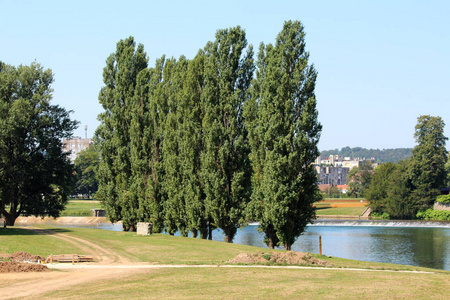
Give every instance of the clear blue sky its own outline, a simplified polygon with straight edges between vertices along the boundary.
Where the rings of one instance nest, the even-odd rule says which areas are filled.
[[[97,100],[102,84],[102,72],[107,56],[114,51],[117,41],[131,36],[144,45],[151,64],[162,55],[193,58],[197,50],[213,39],[216,30],[239,25],[246,30],[248,41],[257,48],[260,43],[273,43],[285,20],[299,20],[305,25],[307,49],[310,53],[310,62],[314,64],[319,73],[316,90],[320,121],[324,125],[319,148],[325,150],[345,147],[388,148],[411,147],[415,145],[413,135],[417,117],[426,114],[442,117],[447,124],[445,134],[450,135],[450,1],[362,1],[268,1],[264,0],[254,1],[92,1],[52,1],[0,0],[0,60],[11,65],[28,64],[35,61],[52,70],[55,76],[53,102],[74,111],[73,118],[82,122],[75,135],[84,137],[84,125],[88,125],[88,136],[91,137],[98,124],[96,117],[103,110]]]

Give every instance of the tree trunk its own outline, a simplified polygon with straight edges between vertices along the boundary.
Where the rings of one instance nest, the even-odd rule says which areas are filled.
[[[286,244],[285,242],[284,247],[286,251],[291,251],[291,245],[290,244]]]
[[[227,228],[222,228],[225,236],[224,241],[224,242],[228,243],[232,243],[234,238],[237,231],[238,230],[234,227],[229,227]]]
[[[213,228],[211,224],[209,224],[208,229],[208,240],[212,240],[212,234]]]
[[[12,213],[8,213],[4,214],[5,224],[1,224],[3,227],[3,225],[10,226],[14,226],[14,224],[16,219],[16,215],[13,211]]]
[[[196,229],[193,229],[192,232],[192,236],[193,238],[197,238],[198,232]]]
[[[270,237],[268,239],[268,245],[269,249],[274,249],[274,244],[273,239],[274,238]]]

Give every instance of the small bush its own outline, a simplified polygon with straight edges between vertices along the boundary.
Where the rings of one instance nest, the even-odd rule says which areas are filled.
[[[390,218],[389,214],[385,212],[373,212],[369,215],[373,218],[385,220],[389,220]]]
[[[416,214],[417,219],[426,220],[431,220],[446,221],[450,221],[450,211],[442,210],[435,210],[431,208],[424,211],[420,211]]]
[[[272,254],[270,253],[266,254],[263,254],[262,257],[267,260],[269,261],[271,258]]]
[[[436,202],[443,203],[450,203],[450,194],[446,195],[441,195],[436,198]]]

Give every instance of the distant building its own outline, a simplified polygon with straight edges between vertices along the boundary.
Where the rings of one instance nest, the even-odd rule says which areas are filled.
[[[86,139],[88,138],[83,139],[80,137],[73,137],[70,139],[63,139],[63,150],[66,152],[70,152],[69,159],[70,157],[71,162],[74,162],[79,152],[86,149],[93,143],[91,139]]]
[[[318,177],[318,180],[319,184],[323,184],[335,186],[340,185],[345,185],[347,182],[347,174],[348,174],[350,170],[349,168],[341,167],[337,167],[330,165],[323,165],[319,166],[315,166]]]
[[[360,166],[362,162],[367,161],[371,161],[374,167],[378,164],[374,163],[374,158],[369,159],[361,158],[356,158],[344,157],[341,155],[331,155],[328,157],[323,157],[319,156],[315,161],[315,165],[318,178],[318,184],[322,184],[335,186],[340,185],[347,185],[347,175],[352,168]]]

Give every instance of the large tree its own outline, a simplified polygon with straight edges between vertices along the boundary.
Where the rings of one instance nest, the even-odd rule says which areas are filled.
[[[133,36],[117,43],[116,52],[111,54],[106,61],[106,66],[103,71],[103,79],[105,86],[100,90],[99,100],[105,110],[97,117],[101,122],[96,132],[96,141],[101,157],[98,175],[99,181],[99,188],[96,196],[104,203],[109,219],[113,222],[123,220],[124,230],[134,230],[137,222],[140,218],[139,209],[139,202],[132,188],[132,168],[130,143],[131,139],[130,132],[136,85],[139,73],[147,68],[147,58],[142,44],[136,45]]]
[[[372,210],[378,212],[382,212],[386,205],[387,201],[389,187],[390,187],[392,182],[391,177],[393,173],[397,170],[397,165],[393,163],[389,162],[378,166],[374,171],[371,182],[369,186],[366,190],[364,195],[370,203]]]
[[[14,225],[15,220],[20,214],[57,217],[64,206],[71,189],[73,167],[68,158],[68,153],[63,153],[61,139],[70,137],[78,122],[70,119],[69,112],[57,105],[51,105],[53,76],[51,69],[46,70],[36,62],[28,66],[13,67],[0,62],[0,212],[5,218],[7,225]]]
[[[76,180],[74,190],[74,194],[81,194],[90,196],[95,193],[98,189],[98,183],[96,175],[99,162],[99,154],[94,145],[90,145],[87,149],[84,150],[79,153],[74,161],[75,168],[76,174]]]
[[[130,145],[131,175],[130,179],[131,185],[131,195],[130,200],[135,203],[135,211],[140,221],[148,221],[152,223],[154,232],[161,232],[163,229],[163,224],[161,188],[161,174],[162,146],[164,131],[165,116],[167,115],[167,108],[166,99],[162,91],[162,81],[165,56],[157,60],[154,68],[148,68],[144,69],[138,74],[132,110],[130,133]]]
[[[445,169],[445,165],[447,161],[447,151],[445,147],[448,138],[444,135],[444,121],[439,117],[435,117],[427,115],[423,115],[418,118],[417,124],[415,127],[415,132],[414,137],[418,143],[412,151],[412,155],[410,163],[410,177],[413,187],[413,191],[411,196],[415,202],[420,203],[421,208],[427,208],[435,199],[439,193],[439,189],[445,185],[446,174]]]
[[[349,196],[356,197],[363,197],[366,190],[370,185],[371,179],[374,172],[373,162],[365,160],[367,161],[362,161],[360,165],[351,169],[347,176],[347,180],[349,187]]]
[[[314,67],[308,63],[309,55],[305,50],[305,35],[303,25],[298,21],[287,21],[277,37],[275,45],[267,45],[261,44],[258,57],[256,77],[254,81],[251,100],[246,107],[246,118],[251,148],[251,159],[253,166],[253,191],[251,205],[249,205],[249,217],[260,222],[260,228],[265,234],[265,240],[270,248],[282,244],[288,251],[310,221],[315,218],[315,211],[312,204],[320,198],[317,188],[317,177],[312,164],[319,154],[317,147],[321,131],[316,107],[315,84],[317,73]]]
[[[250,197],[250,174],[251,170],[248,157],[249,153],[246,130],[244,126],[242,111],[245,101],[250,97],[248,92],[254,68],[252,47],[247,47],[247,42],[244,30],[238,27],[217,31],[215,42],[210,42],[205,46],[204,77],[204,85],[201,97],[204,111],[203,126],[204,148],[202,152],[202,177],[206,197],[205,204],[207,212],[212,218],[214,225],[222,229],[224,233],[226,242],[232,242],[237,229],[243,221],[243,211]]]

